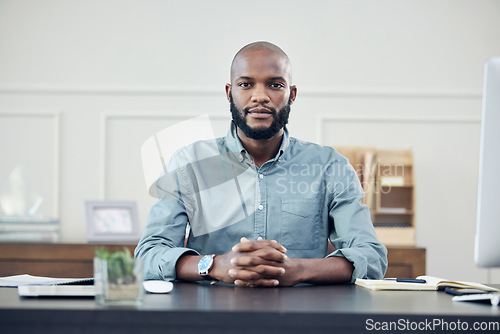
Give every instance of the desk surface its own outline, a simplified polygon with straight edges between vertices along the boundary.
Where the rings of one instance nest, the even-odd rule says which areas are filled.
[[[480,303],[464,303],[452,302],[451,296],[443,292],[391,291],[372,291],[351,285],[313,286],[303,286],[288,288],[261,288],[251,289],[222,285],[213,286],[195,283],[176,283],[172,293],[161,295],[146,294],[141,309],[130,307],[101,307],[96,305],[93,299],[61,298],[37,298],[19,299],[16,288],[0,288],[0,327],[2,333],[34,333],[39,332],[62,333],[137,333],[144,331],[148,333],[166,333],[169,328],[174,333],[304,333],[332,332],[332,329],[356,333],[385,326],[393,326],[409,330],[416,326],[434,326],[435,332],[442,332],[443,321],[450,326],[468,326],[469,330],[477,322],[495,323],[500,326],[500,308]],[[500,332],[499,326],[491,332]]]

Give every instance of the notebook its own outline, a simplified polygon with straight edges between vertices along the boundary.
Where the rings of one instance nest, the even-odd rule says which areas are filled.
[[[492,306],[499,306],[500,304],[500,293],[485,293],[481,294],[472,294],[468,295],[454,296],[452,299],[453,301],[458,302],[462,301],[463,302],[467,301],[472,302],[490,302]]]
[[[498,289],[477,283],[460,281],[454,281],[431,276],[419,276],[415,279],[425,280],[425,283],[418,283],[396,282],[395,280],[385,279],[380,280],[356,279],[355,284],[359,286],[373,290],[406,290],[429,291],[434,291],[448,287],[467,288],[473,288],[493,292],[498,292]]]

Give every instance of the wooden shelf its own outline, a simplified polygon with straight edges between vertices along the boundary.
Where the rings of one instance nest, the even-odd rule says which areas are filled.
[[[387,246],[415,246],[415,225],[414,218],[415,214],[414,195],[415,190],[414,181],[412,152],[408,150],[379,150],[369,147],[336,147],[340,153],[347,157],[354,168],[357,172],[365,192],[364,202],[370,209],[379,240]]]
[[[414,195],[415,190],[413,160],[412,152],[408,150],[387,150],[381,151],[371,147],[335,147],[339,152],[349,159],[350,163],[357,172],[365,192],[365,197],[363,202],[367,204],[372,214],[372,219],[377,237],[388,249],[389,266],[386,277],[407,277],[412,278],[425,274],[425,249],[415,247],[415,229],[414,218],[415,214]],[[405,212],[394,212],[382,211],[386,208],[404,208]]]
[[[402,213],[398,213],[382,212],[384,213],[376,212],[372,215],[374,216],[373,222],[374,226],[378,226],[382,225],[387,226],[396,225],[394,226],[399,226],[403,225],[407,227],[413,227],[413,211],[409,211]]]
[[[415,245],[415,228],[411,226],[400,227],[388,226],[379,226],[375,225],[375,231],[377,235],[378,240],[388,247],[388,248],[393,246],[395,247],[404,246],[411,247]]]
[[[372,218],[379,240],[387,246],[415,246],[414,205],[414,190],[413,161],[412,152],[408,150],[403,151],[377,151],[377,172],[375,176],[375,203]],[[390,212],[391,208],[394,212]]]
[[[80,278],[93,277],[93,265],[94,251],[96,247],[104,246],[111,250],[127,248],[133,253],[136,245],[125,244],[121,245],[114,244],[110,245],[104,244],[69,244],[57,243],[51,244],[29,243],[12,243],[0,243],[0,276],[6,276],[22,274],[29,274],[37,276]]]

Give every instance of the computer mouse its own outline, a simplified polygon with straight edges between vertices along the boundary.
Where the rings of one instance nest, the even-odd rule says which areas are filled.
[[[150,293],[169,293],[173,288],[173,284],[174,283],[161,280],[149,280],[143,282],[143,286],[146,291]]]

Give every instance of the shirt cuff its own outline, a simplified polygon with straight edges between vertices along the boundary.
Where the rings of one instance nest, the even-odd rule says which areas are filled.
[[[177,247],[179,248],[172,248],[161,257],[160,271],[161,271],[164,280],[171,281],[177,279],[176,270],[176,264],[180,257],[185,254],[200,255],[198,252],[193,249],[187,248]]]

